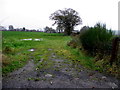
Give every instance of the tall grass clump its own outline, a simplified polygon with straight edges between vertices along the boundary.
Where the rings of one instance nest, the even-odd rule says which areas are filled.
[[[83,33],[80,33],[80,37],[79,38],[83,48],[85,49],[83,50],[85,50],[91,55],[95,56],[99,53],[102,53],[102,55],[107,54],[109,55],[111,52],[112,46],[111,41],[113,36],[113,32],[110,30],[106,29],[106,25],[104,24],[98,23],[93,27],[91,27]]]

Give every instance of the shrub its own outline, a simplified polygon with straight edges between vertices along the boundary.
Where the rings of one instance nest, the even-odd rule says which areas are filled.
[[[90,28],[83,33],[81,33],[79,38],[81,42],[84,49],[88,51],[89,54],[90,52],[90,55],[96,55],[98,53],[106,54],[110,54],[112,48],[111,39],[113,36],[113,32],[111,30],[107,30],[106,27],[106,25],[104,24],[97,23],[95,26]]]
[[[80,43],[79,38],[79,36],[77,35],[73,36],[72,37],[71,35],[72,39],[71,41],[67,43],[67,45],[72,47],[75,48],[79,48],[80,44],[79,41]]]

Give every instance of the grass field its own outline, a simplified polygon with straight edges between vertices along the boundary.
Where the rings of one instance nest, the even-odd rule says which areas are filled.
[[[92,69],[96,69],[98,67],[95,67],[94,62],[94,58],[87,56],[86,56],[76,49],[70,48],[72,47],[67,46],[67,44],[71,39],[71,37],[69,36],[63,36],[63,34],[53,33],[49,34],[51,33],[35,32],[26,32],[8,31],[3,31],[2,34],[2,66],[2,70],[3,74],[7,74],[8,72],[12,72],[12,71],[24,66],[27,62],[28,60],[33,59],[35,62],[36,64],[42,57],[44,61],[45,60],[48,59],[49,55],[54,52],[55,53],[59,56],[72,61],[79,64],[83,65],[88,68]],[[31,40],[22,41],[21,39],[30,39],[28,38],[35,39],[41,39],[41,41],[37,41]],[[35,51],[32,52],[28,50],[30,49],[34,49]],[[50,51],[52,48],[52,52]]]

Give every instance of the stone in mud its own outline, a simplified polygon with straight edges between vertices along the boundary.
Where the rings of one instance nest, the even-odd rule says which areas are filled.
[[[46,74],[45,77],[52,77],[52,75],[50,74]]]
[[[108,83],[114,90],[114,88],[118,88],[118,86],[114,83],[110,82]]]
[[[50,82],[51,86],[53,83],[51,80]]]
[[[102,79],[106,79],[108,77],[102,76]]]

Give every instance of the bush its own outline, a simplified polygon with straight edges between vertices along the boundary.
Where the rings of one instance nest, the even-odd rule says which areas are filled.
[[[111,40],[113,36],[113,32],[111,30],[107,30],[106,27],[106,25],[104,24],[97,23],[95,26],[90,28],[83,33],[80,33],[80,37],[79,38],[81,42],[84,49],[88,51],[88,53],[91,53],[89,54],[94,56],[98,53],[106,54],[110,54],[112,47]]]
[[[72,39],[71,41],[67,43],[67,45],[72,47],[73,48],[79,48],[80,44],[79,41],[80,43],[79,38],[79,36],[77,34],[76,36],[72,36],[71,35]]]

